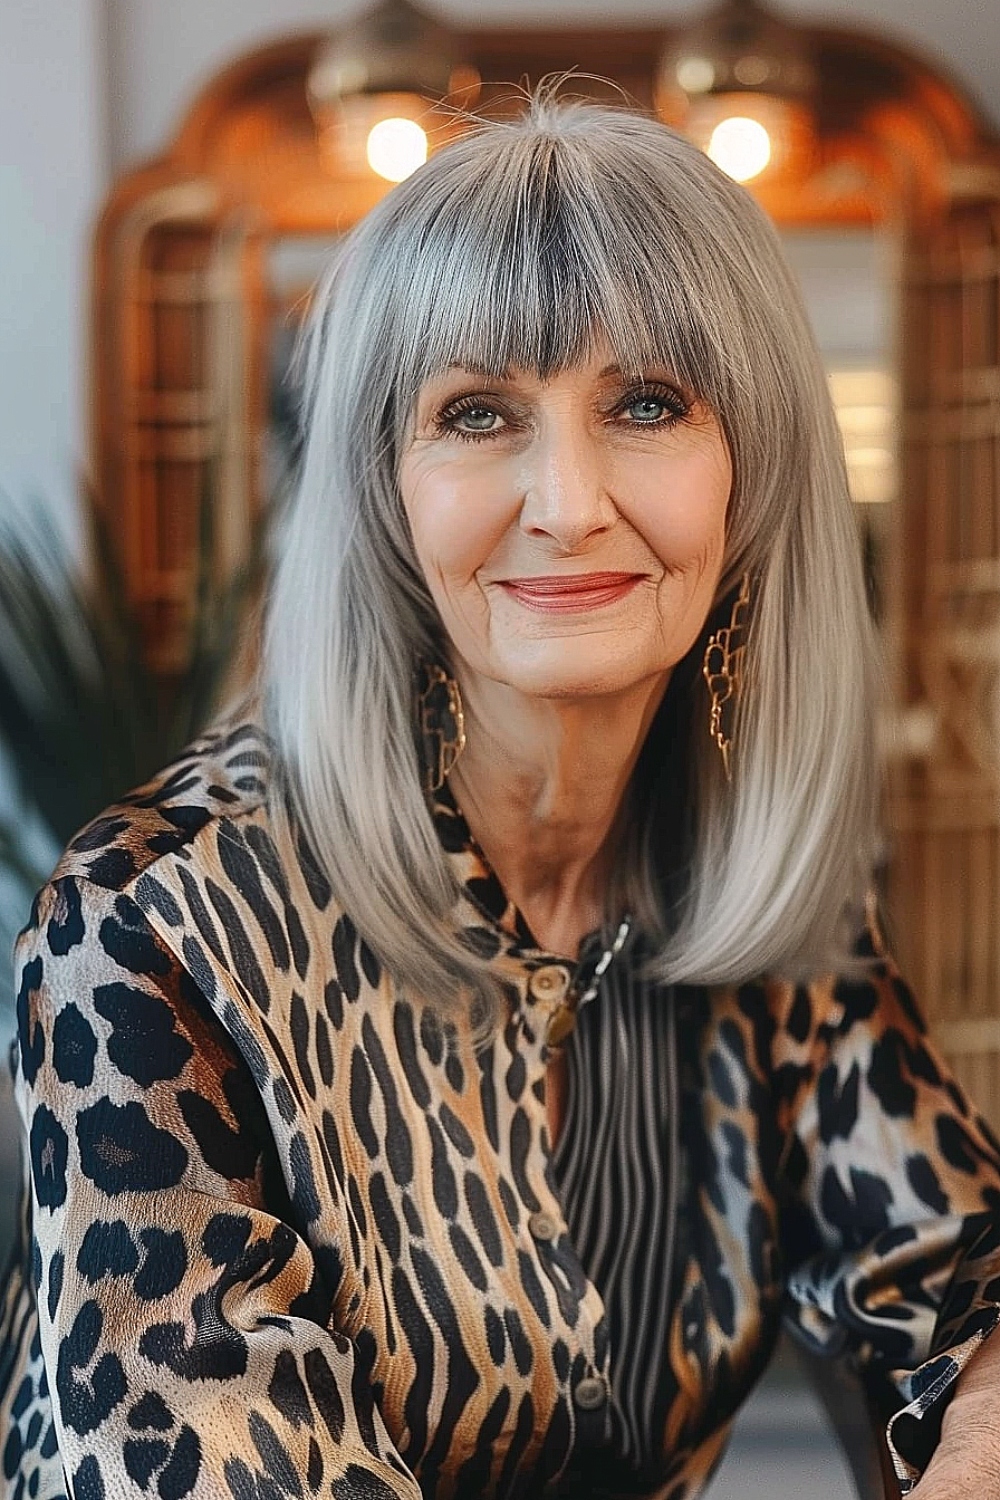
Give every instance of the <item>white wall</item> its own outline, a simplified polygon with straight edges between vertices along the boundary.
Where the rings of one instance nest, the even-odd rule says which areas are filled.
[[[103,51],[98,26],[98,0],[0,0],[0,512],[19,504],[43,503],[71,539],[75,537],[76,472],[85,448],[85,308],[90,224],[105,184]],[[12,1237],[18,1141],[5,1053],[13,1014],[0,1009],[0,1258]],[[0,816],[20,816],[7,771],[0,762]],[[5,942],[0,949],[0,999],[5,997],[10,980]],[[0,904],[7,892],[0,881]]]
[[[85,447],[86,288],[91,220],[105,187],[103,60],[97,0],[58,0],[55,6],[32,0],[0,0],[0,505],[45,496],[63,518],[70,519],[76,484],[75,472]]]
[[[269,38],[303,28],[328,26],[364,7],[355,0],[153,0],[107,0],[110,43],[111,139],[113,166],[155,153],[165,144],[194,93],[226,60]],[[777,0],[789,12],[883,32],[946,67],[1000,125],[1000,10],[993,0],[815,0]],[[468,25],[568,22],[607,24],[610,13],[619,22],[647,23],[707,9],[712,0],[693,6],[690,0],[487,0],[423,0],[427,8]]]

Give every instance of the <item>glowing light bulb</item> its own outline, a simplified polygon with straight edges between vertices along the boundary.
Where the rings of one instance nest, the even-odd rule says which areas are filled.
[[[759,175],[771,160],[772,150],[770,137],[764,126],[756,120],[746,117],[734,116],[721,121],[712,132],[708,147],[708,156],[725,172],[739,182],[746,182]]]
[[[428,150],[427,135],[420,125],[410,119],[397,117],[380,120],[369,131],[366,150],[368,163],[375,173],[392,182],[401,182],[427,160]]]

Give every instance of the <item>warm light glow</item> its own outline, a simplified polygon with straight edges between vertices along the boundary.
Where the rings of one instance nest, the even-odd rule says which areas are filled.
[[[759,175],[770,162],[772,153],[771,140],[767,130],[759,121],[746,117],[735,116],[723,120],[713,129],[707,150],[710,157],[720,168],[737,181],[746,182]]]
[[[849,458],[851,463],[860,468],[883,468],[892,464],[893,454],[888,448],[874,447],[858,447],[850,449]]]
[[[706,93],[712,88],[715,81],[715,68],[710,60],[701,56],[689,56],[681,59],[676,66],[676,78],[681,89],[688,94]]]
[[[427,161],[428,151],[427,135],[420,125],[410,119],[396,117],[381,120],[372,127],[367,137],[367,160],[373,170],[388,181],[401,182]]]
[[[852,500],[860,504],[877,505],[892,501],[896,492],[896,458],[894,444],[898,406],[898,393],[891,377],[883,369],[833,369],[829,378],[843,440]]]
[[[771,64],[767,58],[751,54],[739,58],[734,64],[733,71],[736,80],[743,86],[750,89],[759,87],[765,83],[771,72]]]

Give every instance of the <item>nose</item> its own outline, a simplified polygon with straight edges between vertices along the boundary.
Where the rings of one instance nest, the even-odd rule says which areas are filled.
[[[615,523],[617,511],[607,487],[607,476],[599,445],[583,423],[558,423],[532,446],[520,514],[520,530],[536,539],[548,538],[567,554],[579,551],[592,538],[608,531]]]

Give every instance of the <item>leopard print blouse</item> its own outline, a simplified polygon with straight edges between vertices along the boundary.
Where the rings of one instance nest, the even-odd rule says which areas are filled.
[[[668,1057],[645,1059],[644,1077],[674,1070],[664,1157],[650,1180],[667,1183],[671,1208],[651,1234],[663,1338],[645,1338],[639,1366],[623,1342],[623,1288],[605,1284],[599,1256],[575,1240],[561,1187],[585,1181],[588,1150],[570,1107],[561,1176],[547,1136],[545,1092],[548,1028],[565,989],[566,960],[536,948],[447,801],[437,809],[439,832],[465,892],[455,918],[509,993],[507,1023],[489,1046],[399,995],[302,846],[282,854],[268,811],[268,744],[253,724],[224,725],[73,840],[19,943],[17,1081],[30,1189],[22,1251],[7,1279],[0,1358],[0,1494],[9,1500],[333,1497],[337,1500],[632,1495],[688,1500],[700,1491],[722,1452],[732,1417],[769,1358],[783,1316],[809,1348],[852,1360],[884,1420],[904,1493],[927,1464],[956,1375],[1000,1317],[1000,1150],[928,1044],[911,996],[872,936],[863,976],[797,987],[775,981],[672,993]],[[610,1417],[639,1367],[654,1429],[642,1455],[623,1456]],[[607,1214],[602,1242],[644,1233],[642,1224]],[[588,1027],[619,1023],[603,1002],[587,1010]]]

